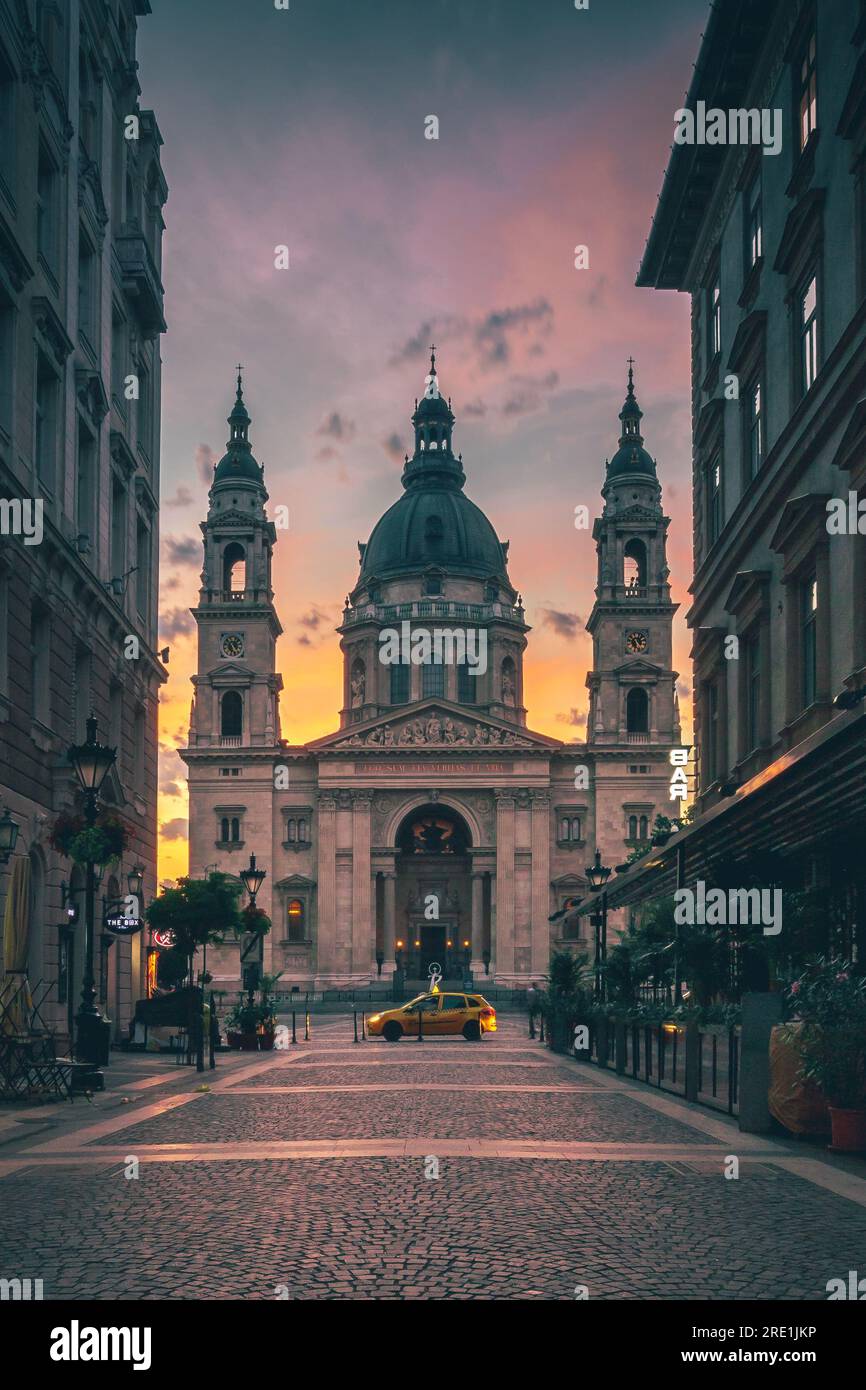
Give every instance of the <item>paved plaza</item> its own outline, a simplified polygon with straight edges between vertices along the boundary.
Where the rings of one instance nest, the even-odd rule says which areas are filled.
[[[272,1054],[220,1054],[216,1071],[202,1076],[163,1057],[113,1055],[106,1094],[76,1103],[0,1111],[0,1201],[3,1207],[1,1276],[42,1279],[45,1298],[163,1299],[312,1298],[574,1299],[584,1287],[590,1299],[826,1299],[826,1282],[863,1266],[866,1249],[866,1163],[835,1160],[816,1147],[742,1134],[727,1117],[551,1052],[525,1036],[525,1018],[505,1015],[498,1034],[475,1045],[456,1039],[352,1043],[352,1017],[313,1018],[313,1040]],[[729,1155],[741,1161],[737,1180],[724,1177]]]

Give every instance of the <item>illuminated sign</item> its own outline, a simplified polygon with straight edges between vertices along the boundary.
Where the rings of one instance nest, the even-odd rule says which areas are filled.
[[[172,931],[160,929],[153,929],[151,935],[151,944],[158,949],[171,949],[174,945],[174,935]]]
[[[134,934],[143,929],[144,922],[139,918],[128,917],[122,914],[110,913],[103,918],[104,928],[111,933],[121,936],[126,936]]]

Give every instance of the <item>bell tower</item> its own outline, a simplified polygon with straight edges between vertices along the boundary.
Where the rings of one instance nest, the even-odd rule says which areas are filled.
[[[643,416],[634,391],[634,362],[630,357],[626,399],[619,417],[621,424],[618,452],[606,464],[602,514],[595,522],[593,532],[598,558],[596,598],[586,626],[593,639],[593,667],[587,676],[590,699],[587,736],[590,746],[673,745],[681,739],[676,683],[678,673],[672,670],[672,620],[678,606],[671,601],[666,549],[669,518],[664,515],[655,461],[644,447],[641,422]]]
[[[198,664],[190,718],[189,747],[212,746],[230,748],[273,746],[279,739],[279,693],[283,680],[276,671],[276,641],[282,630],[274,607],[271,580],[272,554],[277,532],[266,514],[267,494],[263,469],[253,456],[249,439],[250,417],[243,399],[241,371],[238,367],[236,400],[228,420],[230,432],[225,454],[213,472],[207,519],[201,526],[205,549],[198,606],[192,611],[198,627]]]

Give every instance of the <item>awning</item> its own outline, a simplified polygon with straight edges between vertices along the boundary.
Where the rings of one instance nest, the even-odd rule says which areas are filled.
[[[852,876],[866,874],[866,709],[858,708],[835,715],[827,724],[762,770],[728,797],[671,837],[664,846],[654,846],[644,859],[609,880],[605,893],[609,910],[672,894],[679,884],[691,884],[708,873],[719,857],[734,861],[772,850],[788,858],[812,853],[831,836],[859,829],[863,853],[852,865]],[[602,893],[595,893],[570,914],[576,918],[593,911]]]

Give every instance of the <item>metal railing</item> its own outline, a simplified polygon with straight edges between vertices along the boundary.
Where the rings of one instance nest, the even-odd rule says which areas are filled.
[[[614,1068],[619,1074],[733,1115],[738,1113],[739,1092],[740,1031],[738,1027],[701,1029],[694,1025],[684,1027],[673,1022],[646,1023],[630,1020],[592,1022],[589,1026],[589,1060],[596,1065]]]

